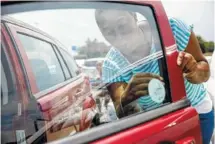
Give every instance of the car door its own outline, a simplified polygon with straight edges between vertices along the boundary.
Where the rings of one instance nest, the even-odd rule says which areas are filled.
[[[2,105],[1,116],[2,120],[2,130],[4,133],[0,136],[2,137],[1,142],[4,143],[13,143],[25,141],[25,138],[31,137],[37,130],[35,124],[35,119],[41,119],[41,114],[36,101],[34,97],[29,97],[29,91],[24,74],[22,67],[21,68],[22,63],[20,63],[20,58],[17,53],[17,49],[14,46],[11,40],[12,40],[5,26],[5,22],[6,21],[2,20],[2,26],[1,33],[2,31],[1,52],[2,78],[1,83],[1,87],[2,91],[1,95]],[[46,141],[44,135],[40,135],[42,136],[38,140],[42,142]],[[43,121],[39,126],[44,126]],[[33,107],[33,111],[31,111],[32,109]]]
[[[62,21],[65,25],[61,32],[63,32],[65,37],[73,36],[69,41],[82,45],[78,54],[85,54],[88,58],[105,57],[103,64],[102,77],[103,81],[99,86],[92,89],[93,96],[97,101],[97,111],[98,117],[93,120],[91,126],[92,128],[62,139],[59,136],[57,141],[51,143],[135,143],[139,144],[178,143],[197,143],[201,144],[201,138],[198,113],[191,107],[189,102],[186,97],[183,77],[182,72],[176,64],[177,53],[175,41],[165,12],[161,2],[157,1],[133,1],[117,2],[93,2],[89,1],[85,2],[62,2],[54,3],[50,2],[38,3],[39,2],[13,5],[19,12],[24,11],[24,7],[29,7],[31,11],[46,9],[46,12],[59,19],[63,17]],[[163,77],[163,83],[162,90],[166,94],[158,93],[155,89],[154,102],[155,106],[151,107],[147,107],[149,103],[146,99],[142,99],[144,104],[142,104],[148,108],[136,107],[137,101],[132,102],[122,107],[121,98],[116,101],[113,97],[113,91],[110,91],[109,85],[113,83],[122,82],[126,85],[130,80],[131,76],[130,73],[137,73],[142,70],[149,67],[151,61],[153,68],[147,71],[147,73],[155,74]],[[126,28],[127,24],[134,26],[134,20],[138,22],[147,22],[142,25],[148,24],[150,28],[149,33],[145,33],[141,28],[135,29],[134,27]],[[115,106],[115,110],[110,111],[111,106],[109,107],[108,103],[103,105],[100,102],[107,97],[111,97],[109,103]],[[116,19],[122,21],[121,25],[108,23],[114,21],[113,18],[117,17],[117,14],[122,15]],[[103,23],[95,17],[109,10],[111,12],[101,18]],[[138,46],[138,44],[144,44],[136,51],[128,52],[133,45]],[[133,31],[138,31],[142,38],[141,40],[137,35],[130,36]],[[8,7],[3,8],[3,13],[14,13],[14,11],[9,11]],[[117,35],[119,31],[120,39],[108,37],[108,35]],[[123,116],[118,116],[118,109],[124,112]],[[115,114],[119,117],[111,117],[108,113]],[[109,26],[117,26],[113,31]],[[116,91],[120,91],[122,87],[116,87]],[[57,9],[69,10],[71,11],[62,11]],[[64,20],[71,20],[69,24]],[[146,40],[153,39],[150,43]],[[58,28],[62,28],[61,23]],[[106,36],[104,31],[108,31]],[[146,56],[142,54],[148,52]],[[107,60],[112,60],[109,64]],[[47,9],[52,9],[52,11],[48,11]],[[151,48],[150,51],[145,48]],[[43,14],[39,16],[47,16]],[[101,25],[105,25],[102,29]],[[132,40],[132,44],[128,43]],[[115,105],[118,101],[119,105]],[[127,20],[130,17],[134,18]],[[159,102],[161,97],[162,102]],[[60,35],[58,38],[61,39]]]

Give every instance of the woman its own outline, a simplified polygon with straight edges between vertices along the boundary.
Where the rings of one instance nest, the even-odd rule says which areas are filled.
[[[107,41],[111,43],[114,47],[109,51],[103,64],[103,69],[102,73],[103,81],[107,83],[111,83],[108,88],[115,106],[118,116],[122,118],[123,114],[122,107],[132,102],[136,102],[143,110],[148,110],[158,106],[160,106],[152,100],[148,93],[148,84],[153,78],[163,82],[163,78],[159,74],[159,68],[157,59],[146,65],[131,69],[124,74],[116,76],[124,68],[130,65],[136,61],[151,54],[155,51],[155,48],[151,47],[151,41],[147,38],[150,33],[146,32],[146,35],[137,25],[137,21],[135,13],[115,10],[96,10],[95,17],[97,24],[101,32]],[[201,83],[207,81],[209,77],[209,66],[201,51],[197,40],[194,33],[192,32],[192,28],[187,26],[181,20],[170,18],[169,22],[176,41],[178,51],[180,51],[177,60],[177,64],[183,71],[187,96],[190,101],[192,106],[196,109],[200,116],[202,136],[204,144],[208,144],[211,138],[214,125],[213,121],[214,117],[212,107],[212,103],[210,99],[206,94],[206,91]],[[144,37],[147,41],[143,40]]]

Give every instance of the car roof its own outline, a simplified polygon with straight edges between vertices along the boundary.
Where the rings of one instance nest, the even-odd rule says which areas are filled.
[[[35,27],[20,20],[18,20],[9,16],[2,16],[1,19],[2,22],[10,23],[17,26],[25,28],[40,34],[48,38],[53,40],[56,44],[66,50],[64,45],[58,40],[55,38],[51,36],[45,32]]]

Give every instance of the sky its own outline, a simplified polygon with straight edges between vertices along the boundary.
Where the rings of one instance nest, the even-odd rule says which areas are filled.
[[[163,5],[168,16],[176,17],[181,19],[185,21],[186,23],[195,25],[194,26],[194,31],[195,33],[200,35],[206,40],[210,41],[214,41],[214,4],[215,6],[214,0],[168,0],[162,0]]]
[[[41,29],[59,40],[68,48],[71,48],[72,45],[80,46],[84,44],[86,40],[89,36],[90,33],[90,38],[92,39],[96,38],[100,41],[102,41],[108,44],[108,42],[104,39],[95,22],[94,15],[94,10],[75,9],[77,10],[63,10],[40,12],[39,11],[35,12],[18,14],[13,16],[15,18],[23,21]],[[162,0],[163,5],[168,16],[180,18],[188,24],[193,24],[195,33],[202,36],[205,40],[210,41],[214,41],[214,0],[193,0],[189,1],[181,0]]]

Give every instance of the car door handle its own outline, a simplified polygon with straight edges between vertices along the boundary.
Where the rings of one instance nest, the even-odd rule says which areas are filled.
[[[196,143],[194,138],[192,137],[189,137],[182,139],[175,142],[175,144],[195,144]]]
[[[77,98],[81,96],[83,92],[83,89],[80,89],[80,88],[76,90],[75,95],[74,93],[75,98]]]

